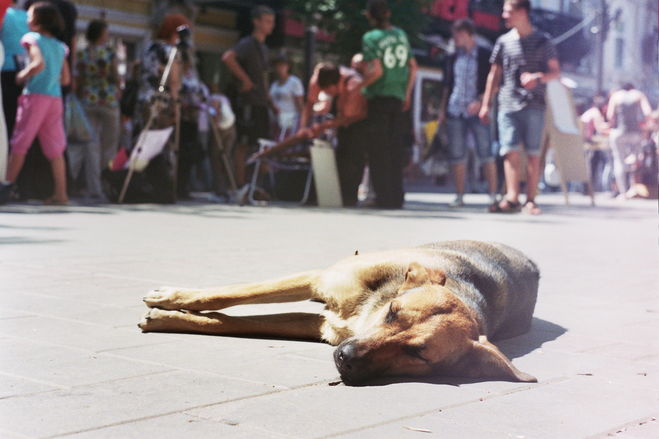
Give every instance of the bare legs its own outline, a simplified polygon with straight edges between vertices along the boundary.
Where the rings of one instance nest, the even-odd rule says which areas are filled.
[[[509,152],[504,158],[504,171],[506,187],[506,198],[510,201],[515,202],[519,201],[520,168],[520,152]]]
[[[68,202],[66,183],[66,169],[63,155],[58,155],[60,156],[50,159],[51,166],[54,182],[54,195],[47,201],[59,204],[64,204]],[[25,162],[25,155],[11,153],[9,157],[7,176],[7,181],[12,183],[15,182]]]
[[[22,154],[18,154],[10,153],[8,164],[7,175],[7,181],[12,183],[15,182],[24,164],[26,155]]]
[[[464,162],[452,164],[452,168],[456,190],[456,194],[460,197],[464,196],[465,188],[465,184],[466,164]]]
[[[483,170],[485,178],[487,182],[488,188],[488,194],[495,194],[497,190],[497,183],[496,166],[494,161],[490,161],[483,164]]]
[[[62,155],[50,160],[54,183],[54,195],[49,200],[52,202],[59,204],[64,204],[68,202],[66,183],[66,168],[63,155]]]
[[[513,203],[519,203],[520,188],[521,160],[519,152],[509,152],[504,159],[504,169],[506,185],[506,200]],[[537,187],[539,180],[540,164],[540,160],[539,156],[527,155],[527,164],[526,171],[527,175],[526,196],[527,204],[533,203],[533,212],[528,213],[539,213],[539,209],[535,205],[534,201],[537,194]]]
[[[465,190],[466,166],[464,162],[452,164],[452,169],[457,197],[461,200]],[[485,178],[487,182],[488,190],[488,194],[492,195],[496,193],[496,167],[494,161],[490,161],[483,164],[482,167]]]

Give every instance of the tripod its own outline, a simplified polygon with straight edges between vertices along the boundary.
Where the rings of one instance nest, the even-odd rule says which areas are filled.
[[[149,111],[149,117],[138,138],[137,144],[135,146],[135,154],[136,158],[143,149],[146,137],[144,134],[148,132],[158,115],[162,112],[167,110],[172,99],[166,87],[174,64],[180,57],[181,49],[187,48],[187,39],[189,36],[189,30],[187,26],[180,26],[177,30],[179,37],[179,43],[173,47],[169,54],[168,60],[160,79],[159,85],[156,93],[152,96]],[[174,166],[173,179],[172,200],[176,200],[176,183],[178,163],[177,154],[179,146],[180,134],[180,103],[177,99],[175,103],[175,118],[174,143],[171,150]],[[118,203],[122,203],[135,170],[134,162],[129,159],[129,168],[118,199]]]
[[[215,145],[219,150],[224,170],[229,181],[231,191],[234,195],[230,198],[234,198],[237,190],[237,186],[233,169],[230,159],[218,127],[214,119],[214,115],[209,107],[205,106],[204,110],[209,115],[209,123],[211,127],[212,134],[215,141]],[[218,176],[214,177],[218,179]]]

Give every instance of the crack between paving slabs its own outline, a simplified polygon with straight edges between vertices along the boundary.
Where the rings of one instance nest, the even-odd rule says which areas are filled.
[[[246,396],[218,402],[209,403],[168,412],[126,420],[95,427],[67,432],[41,438],[44,439],[52,439],[65,437],[71,435],[100,430],[113,427],[162,417],[177,414],[184,414],[190,416],[186,411],[194,410],[246,400],[254,398],[258,398],[278,393],[289,392],[324,384],[327,384],[333,380],[322,381],[284,389],[285,390],[275,390],[266,392],[259,394]]]

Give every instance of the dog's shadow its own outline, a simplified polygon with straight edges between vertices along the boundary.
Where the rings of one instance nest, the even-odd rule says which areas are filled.
[[[544,343],[552,341],[556,339],[565,333],[567,329],[561,326],[539,318],[533,317],[532,323],[530,331],[525,334],[512,338],[494,341],[494,344],[511,360],[525,355],[541,347]],[[420,383],[439,384],[455,386],[486,381],[491,379],[471,379],[455,377],[434,376],[436,377],[389,377],[370,380],[363,385],[370,386],[382,386],[400,383]]]
[[[545,343],[556,339],[565,333],[567,329],[552,322],[535,317],[533,317],[530,331],[520,336],[502,340],[494,341],[497,346],[508,358],[512,359],[523,356],[539,348]]]

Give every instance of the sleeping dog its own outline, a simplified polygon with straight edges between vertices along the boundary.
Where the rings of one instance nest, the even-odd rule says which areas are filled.
[[[523,334],[529,330],[536,301],[539,278],[538,267],[521,252],[502,244],[473,241],[448,241],[408,249],[353,255],[324,270],[313,270],[275,280],[207,289],[188,289],[165,287],[150,292],[143,300],[150,309],[138,326],[144,331],[185,332],[212,334],[286,337],[319,340],[335,345],[334,362],[345,384],[362,384],[373,378],[385,376],[452,376],[534,382],[535,378],[518,370],[498,348],[490,342]],[[217,312],[222,309],[243,304],[288,302],[310,300],[323,302],[326,308],[321,314],[293,313],[236,317]]]

